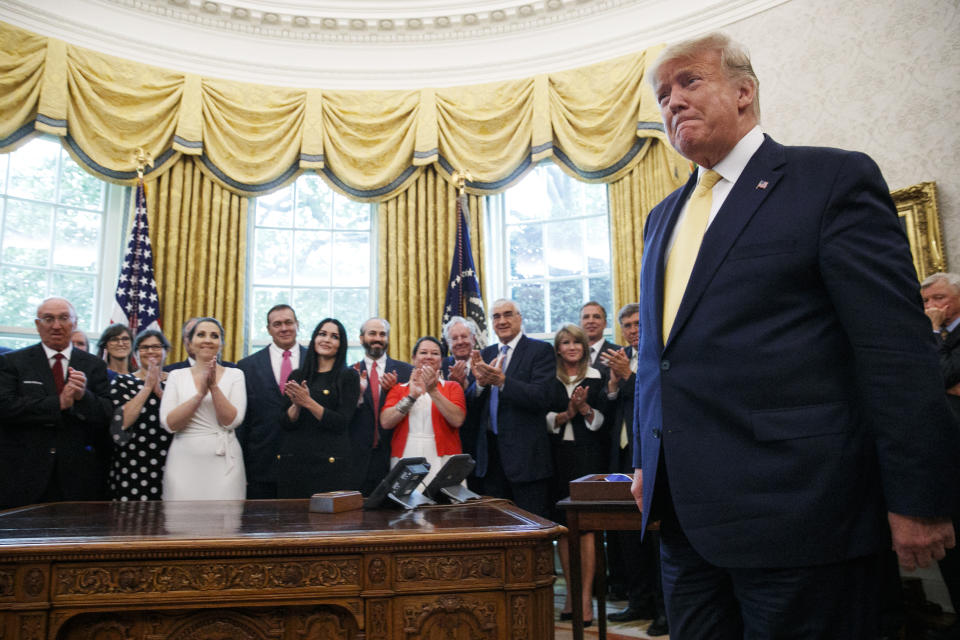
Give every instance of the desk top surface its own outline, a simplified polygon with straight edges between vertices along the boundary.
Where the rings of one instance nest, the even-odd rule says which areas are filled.
[[[369,511],[357,510],[333,514],[313,513],[308,510],[309,500],[252,500],[248,501],[104,502],[53,503],[0,511],[0,557],[40,552],[75,551],[80,548],[98,548],[103,551],[185,548],[191,546],[225,550],[262,549],[264,542],[289,547],[359,546],[383,544],[476,542],[488,538],[553,538],[563,532],[559,525],[526,512],[505,501],[424,507],[411,511],[389,509]]]

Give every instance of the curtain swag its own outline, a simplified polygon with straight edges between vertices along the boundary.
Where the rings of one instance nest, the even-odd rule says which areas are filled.
[[[132,185],[136,177],[133,149],[140,146],[156,159],[146,178],[155,180],[167,172],[181,156],[197,156],[199,171],[221,187],[239,196],[259,196],[289,184],[305,171],[314,170],[336,190],[356,200],[386,202],[412,186],[429,165],[447,182],[455,169],[468,169],[475,179],[466,186],[474,196],[500,192],[516,182],[538,162],[551,157],[566,173],[582,181],[607,183],[619,180],[639,164],[655,140],[666,141],[655,99],[644,77],[646,68],[662,46],[581,68],[516,80],[459,87],[385,91],[358,91],[287,88],[234,82],[163,69],[98,53],[0,23],[0,152],[12,150],[40,131],[57,135],[74,158],[95,175],[114,182]]]

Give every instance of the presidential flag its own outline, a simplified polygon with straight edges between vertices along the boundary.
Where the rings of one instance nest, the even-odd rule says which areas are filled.
[[[466,194],[461,193],[457,199],[457,224],[456,239],[448,287],[444,306],[443,321],[444,326],[451,317],[457,315],[472,319],[478,327],[477,340],[480,348],[486,345],[487,338],[486,321],[482,297],[472,255],[468,226],[466,220],[466,214],[469,210]]]
[[[135,335],[145,329],[160,329],[159,318],[159,300],[154,276],[152,248],[149,235],[145,192],[143,180],[137,182],[136,195],[136,213],[120,274],[116,291],[114,309],[110,319],[111,323],[126,323]]]

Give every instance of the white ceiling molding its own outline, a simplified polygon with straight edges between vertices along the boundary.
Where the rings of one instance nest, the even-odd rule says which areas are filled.
[[[387,89],[458,85],[503,80],[582,66],[639,51],[658,42],[669,42],[719,28],[789,0],[492,0],[468,2],[454,0],[14,0],[0,2],[0,20],[37,33],[122,58],[206,76],[285,86],[351,89]]]

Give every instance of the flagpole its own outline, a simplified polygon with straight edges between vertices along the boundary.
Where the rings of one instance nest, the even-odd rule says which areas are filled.
[[[458,191],[456,202],[455,213],[457,218],[454,253],[451,265],[450,278],[444,303],[443,324],[453,316],[461,316],[473,320],[477,327],[477,339],[480,346],[485,346],[486,336],[486,322],[479,282],[473,260],[467,217],[469,213],[469,205],[465,189],[467,181],[473,181],[473,176],[467,170],[455,170],[451,176]]]

